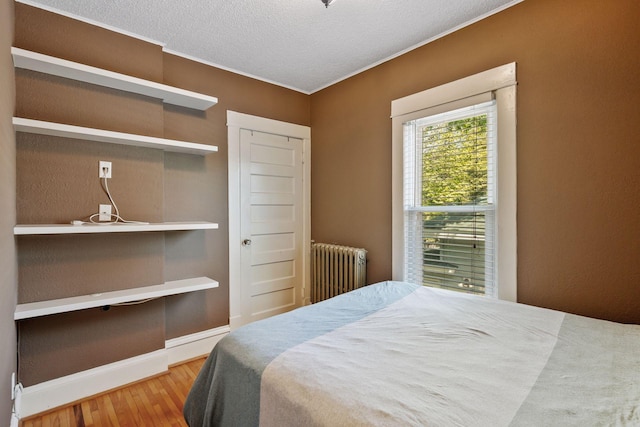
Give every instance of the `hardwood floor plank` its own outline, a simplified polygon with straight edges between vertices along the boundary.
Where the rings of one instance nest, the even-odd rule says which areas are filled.
[[[102,427],[104,425],[103,420],[101,413],[102,409],[101,406],[102,406],[99,398],[100,396],[93,398],[93,405],[91,405],[92,410],[91,414],[94,421],[94,426],[98,427]]]
[[[183,404],[186,397],[186,393],[180,388],[176,384],[172,377],[164,377],[159,379],[173,400],[177,403]]]
[[[159,391],[159,395],[158,398],[164,402],[164,406],[172,413],[181,412],[181,404],[179,408],[174,401],[170,396],[168,391],[163,388],[163,384],[157,379],[154,379],[153,383]]]
[[[84,423],[84,426],[89,427],[93,427],[94,425],[93,418],[91,413],[90,406],[89,402],[85,401],[80,404],[82,414]]]
[[[52,411],[30,417],[21,421],[21,427],[131,427],[150,426],[187,427],[182,414],[183,405],[189,390],[206,359],[202,357],[179,365],[172,366],[167,374],[161,375],[92,397]]]
[[[182,393],[186,396],[190,387],[186,387],[186,384],[192,384],[195,377],[181,365],[176,367],[176,382],[178,386]]]
[[[144,399],[145,405],[154,418],[159,422],[166,418],[164,415],[162,410],[158,404],[156,397],[157,397],[151,388],[149,381],[139,384],[141,390],[142,390],[141,394]]]
[[[75,422],[75,425],[85,427],[84,418],[82,411],[81,406],[76,404],[75,406],[74,404],[72,408],[73,412],[73,418]]]
[[[129,389],[124,389],[123,394],[129,410],[127,413],[132,422],[137,426],[142,424],[142,416]]]
[[[156,416],[155,413],[147,397],[144,392],[145,391],[140,388],[139,384],[136,384],[131,391],[135,402],[144,420],[149,420],[153,426],[161,422]]]
[[[103,402],[103,407],[106,411],[110,424],[116,426],[114,425],[119,425],[114,406],[113,405],[111,398],[112,393],[108,394],[110,395],[105,395],[102,400]]]

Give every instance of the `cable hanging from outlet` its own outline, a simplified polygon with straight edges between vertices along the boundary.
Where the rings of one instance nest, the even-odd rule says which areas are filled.
[[[144,224],[148,224],[145,222],[129,220],[124,219],[120,214],[119,209],[109,189],[108,184],[108,178],[104,177],[101,180],[101,186],[103,190],[106,194],[110,202],[114,209],[115,213],[113,214],[109,214],[111,218],[115,218],[116,219],[108,222],[95,221],[95,217],[99,217],[100,213],[95,213],[89,217],[89,222],[97,224],[114,224],[120,222],[125,223]]]
[[[121,218],[119,212],[119,210],[112,196],[108,187],[108,181],[106,177],[103,177],[101,181],[101,185],[103,189],[107,195],[109,200],[114,208],[115,212],[116,219]],[[125,222],[127,221],[122,220]]]
[[[117,223],[140,224],[148,224],[148,222],[129,220],[124,219],[120,214],[119,209],[112,195],[108,186],[108,180],[109,176],[107,167],[102,167],[100,179],[101,187],[106,194],[112,207],[114,208],[115,213],[108,213],[100,212],[90,215],[86,221],[82,221],[76,220],[72,221],[72,224],[77,225],[89,224],[102,225],[112,225]],[[109,221],[101,221],[100,218],[105,215],[109,217]],[[110,205],[104,205],[108,207]]]
[[[150,297],[152,298],[148,298],[140,300],[127,302],[115,303],[103,306],[101,308],[102,311],[106,311],[110,310],[111,307],[124,306],[131,306],[143,304],[152,301],[159,299],[161,297]]]

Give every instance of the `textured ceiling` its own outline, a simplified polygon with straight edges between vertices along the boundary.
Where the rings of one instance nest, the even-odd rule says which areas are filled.
[[[311,93],[477,20],[517,3],[523,0],[336,0],[327,8],[318,0],[47,0],[18,0],[24,3],[42,7],[112,27],[160,42],[168,51],[197,59],[230,70],[306,93]]]

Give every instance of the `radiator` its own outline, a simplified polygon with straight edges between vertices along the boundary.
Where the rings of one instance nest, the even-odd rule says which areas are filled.
[[[323,243],[313,243],[311,250],[311,302],[315,303],[366,285],[366,249]]]

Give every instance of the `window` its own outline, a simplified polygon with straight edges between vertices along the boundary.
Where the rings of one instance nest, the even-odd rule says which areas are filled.
[[[495,168],[493,164],[495,140],[495,101],[409,121],[404,123],[403,149],[404,163],[404,190],[405,280],[430,286],[481,294],[493,294],[493,283],[495,243],[493,238],[495,197]]]
[[[393,268],[394,279],[454,290],[516,300],[515,157],[515,63],[469,77],[392,102],[393,134]]]

